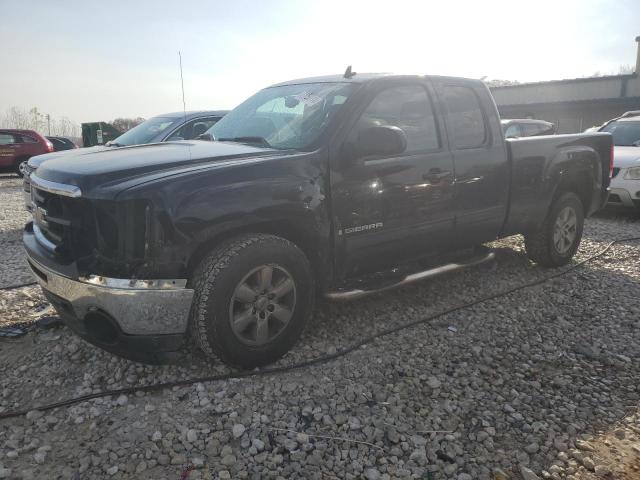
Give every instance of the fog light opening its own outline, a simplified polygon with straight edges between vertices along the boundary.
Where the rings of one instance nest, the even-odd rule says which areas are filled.
[[[106,344],[111,344],[115,343],[118,337],[118,330],[114,323],[113,319],[106,313],[98,310],[93,310],[86,314],[83,320],[87,334],[92,337],[95,341]]]

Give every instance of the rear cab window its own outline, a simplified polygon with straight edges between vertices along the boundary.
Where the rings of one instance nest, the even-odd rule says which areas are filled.
[[[444,105],[451,136],[452,149],[469,149],[482,147],[488,143],[488,129],[480,102],[478,97],[471,87],[456,85],[444,85],[442,99]]]

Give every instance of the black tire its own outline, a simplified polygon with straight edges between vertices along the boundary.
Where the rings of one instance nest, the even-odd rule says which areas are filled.
[[[313,278],[309,262],[305,255],[297,246],[285,239],[267,234],[248,234],[231,240],[217,247],[202,260],[195,270],[189,282],[195,291],[189,325],[190,333],[196,344],[207,356],[218,356],[224,363],[243,368],[252,368],[272,363],[285,354],[298,340],[313,311],[315,291]],[[273,330],[272,325],[276,322],[280,329],[276,337],[264,344],[256,345],[246,344],[247,340],[236,333],[232,327],[235,292],[252,272],[266,265],[272,266],[274,271],[285,272],[293,282],[295,299],[288,322],[284,326],[264,309],[268,317],[264,320],[253,319],[258,322],[267,321],[267,330]],[[256,339],[258,326],[256,322],[255,331]]]
[[[528,258],[545,267],[557,267],[567,264],[575,254],[579,247],[581,241],[584,223],[584,209],[580,199],[574,192],[568,192],[560,195],[552,204],[546,218],[540,228],[536,231],[525,234],[525,246]],[[554,230],[561,214],[567,211],[564,209],[570,209],[575,215],[575,235],[571,242],[566,242],[559,248],[554,240]]]

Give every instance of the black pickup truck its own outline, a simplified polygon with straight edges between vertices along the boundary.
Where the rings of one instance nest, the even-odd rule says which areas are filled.
[[[83,338],[113,352],[143,361],[154,361],[192,341],[206,353],[243,368],[274,362],[294,345],[313,311],[316,296],[347,300],[488,260],[493,256],[477,246],[500,237],[523,233],[528,256],[542,266],[559,266],[569,262],[580,244],[584,218],[602,207],[607,200],[613,143],[610,134],[597,133],[524,138],[505,141],[497,111],[488,89],[480,81],[449,77],[346,74],[285,82],[262,90],[233,110],[199,139],[129,147],[85,155],[80,162],[63,156],[42,164],[32,176],[33,221],[25,225],[24,244],[33,273],[63,320]]]

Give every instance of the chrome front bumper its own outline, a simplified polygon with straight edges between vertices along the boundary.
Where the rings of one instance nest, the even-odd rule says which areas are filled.
[[[186,280],[138,280],[116,279],[97,276],[91,276],[87,278],[73,279],[61,275],[42,265],[28,255],[28,262],[37,281],[43,289],[68,302],[73,311],[74,316],[81,321],[88,313],[97,311],[105,313],[115,321],[124,335],[150,335],[185,334],[194,291],[186,287]]]

